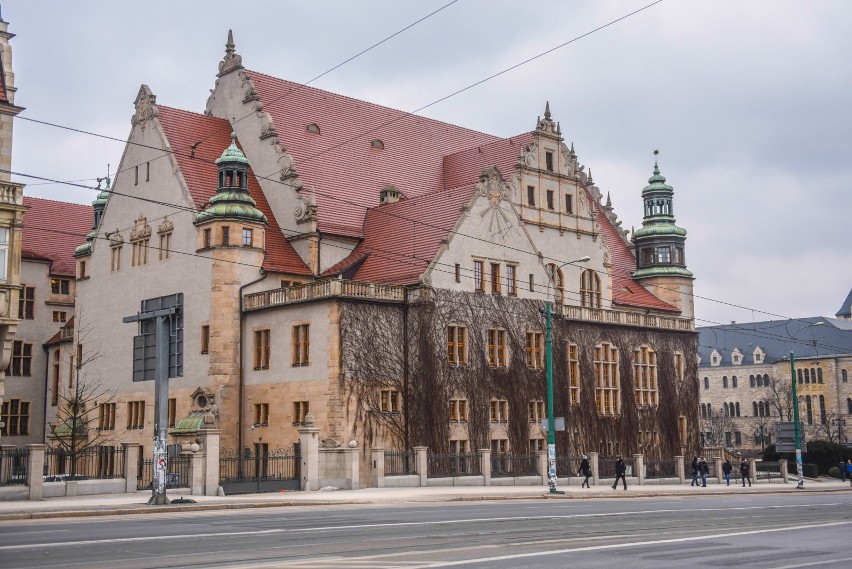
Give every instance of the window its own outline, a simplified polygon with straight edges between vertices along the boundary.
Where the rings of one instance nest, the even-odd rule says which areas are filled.
[[[749,382],[750,380],[750,387],[754,388],[756,385],[755,377],[754,375],[750,375]]]
[[[35,288],[24,285],[21,285],[21,288],[19,302],[19,318],[32,320],[34,317],[35,293]]]
[[[818,383],[822,384],[823,382],[823,377],[822,368],[817,368],[817,373]]]
[[[588,269],[582,272],[581,277],[581,306],[596,308],[600,308],[602,299],[601,282],[600,278],[596,271]]]
[[[465,454],[469,452],[469,441],[465,440],[450,440],[450,450],[451,454]],[[463,465],[466,463],[462,462],[459,464]]]
[[[465,327],[451,324],[448,328],[448,362],[452,365],[461,365],[467,363],[466,355],[467,331]]]
[[[704,389],[709,389],[709,379],[710,378],[706,377],[704,379]]]
[[[201,350],[200,350],[202,354],[207,354],[209,351],[210,329],[209,325],[201,325],[201,331],[200,342]]]
[[[803,374],[801,369],[798,369],[797,372],[798,379],[798,383],[801,384],[803,383]]]
[[[508,400],[490,400],[490,421],[495,423],[508,421]]]
[[[554,289],[554,296],[556,304],[562,304],[564,301],[564,281],[563,274],[560,268],[553,263],[549,263],[546,267],[547,274]]]
[[[550,172],[554,172],[553,156],[553,152],[547,151],[545,152],[546,166],[546,170]]]
[[[383,413],[397,413],[401,412],[401,399],[399,391],[388,389],[380,391],[380,408]]]
[[[674,352],[674,360],[675,376],[676,380],[680,381],[684,381],[684,357],[683,353],[679,352]]]
[[[826,409],[825,402],[825,398],[824,394],[819,396],[820,416],[820,423],[824,425],[827,423]]]
[[[546,418],[545,405],[544,401],[537,400],[539,401],[530,401],[528,409],[529,413],[529,422],[535,424],[540,423],[542,419]]]
[[[496,455],[507,454],[508,452],[508,439],[492,439],[491,442],[491,452],[492,456]]]
[[[146,162],[146,182],[150,180],[150,162]]]
[[[221,245],[230,245],[230,226],[223,226],[221,229]]]
[[[67,279],[57,279],[53,278],[55,279],[51,279],[51,294],[57,294],[66,295],[70,294],[70,281]]]
[[[847,381],[848,383],[848,373],[846,369],[843,369],[841,372],[842,378],[842,382],[846,383]]]
[[[167,413],[168,417],[168,425],[171,429],[175,426],[176,422],[176,413],[177,415],[176,406],[176,398],[169,398],[168,401]]]
[[[618,349],[611,344],[606,342],[596,346],[594,352],[595,386],[595,396],[598,415],[619,415],[621,405],[618,372]]]
[[[813,414],[812,399],[809,395],[805,397],[806,408],[807,414],[807,424],[813,424]]]
[[[204,229],[203,240],[203,245],[206,249],[207,248],[211,247],[212,243],[212,236],[211,238],[212,233],[210,228],[206,228],[208,229]]]
[[[0,420],[4,425],[0,430],[0,435],[5,436],[29,435],[29,409],[30,403],[22,401],[18,399],[11,399],[11,400],[3,402],[0,414]]]
[[[252,247],[253,245],[253,230],[250,228],[243,228],[242,233],[242,242],[243,246]]]
[[[110,268],[111,272],[115,272],[120,270],[121,266],[121,255],[122,245],[112,245],[111,248],[111,261]]]
[[[131,266],[139,266],[147,264],[147,253],[150,239],[146,238],[133,241],[131,243],[132,251]]]
[[[809,384],[810,382],[810,370],[807,368],[805,368],[804,371],[804,382],[805,384]]]
[[[534,292],[534,274],[529,274],[529,288],[530,292]]]
[[[80,261],[79,266],[79,279],[86,278],[86,261]]]
[[[385,148],[384,142],[379,139],[375,139],[371,141],[371,147],[375,149],[382,150]]]
[[[545,441],[546,440],[539,438],[535,439],[530,439],[530,452],[534,453],[539,452],[546,450]]]
[[[636,402],[638,406],[657,406],[658,402],[656,353],[653,349],[643,346],[634,351],[634,372],[635,394]]]
[[[474,260],[474,278],[475,288],[476,292],[484,292],[485,288],[484,265],[484,261]]]
[[[134,185],[138,185],[139,179],[139,170],[138,165],[134,167]]]
[[[529,369],[542,369],[544,365],[543,336],[542,332],[526,332],[526,339],[525,349],[526,353],[526,364]]]
[[[487,333],[488,341],[488,365],[492,367],[506,367],[506,331],[501,329],[488,329]]]
[[[734,432],[735,438],[735,445],[738,447],[742,445],[742,437],[741,432],[737,431]]]
[[[550,211],[554,209],[554,192],[551,190],[547,190],[546,195],[547,207]]]
[[[127,429],[143,429],[145,424],[145,401],[131,401],[127,403]]]
[[[724,390],[728,388],[728,378],[727,376],[723,376],[722,381]]]
[[[310,340],[310,324],[299,324],[292,326],[292,366],[309,366]]]
[[[657,263],[662,264],[671,264],[671,248],[668,246],[662,246],[657,248]]]
[[[578,360],[578,346],[575,344],[568,344],[567,355],[569,395],[569,404],[575,404],[579,403],[580,387],[579,358]]]
[[[707,418],[706,405],[707,404],[701,403],[700,406],[700,415],[702,419],[706,419]]]
[[[513,296],[517,295],[517,267],[513,265],[506,264],[506,290],[508,295]]]
[[[293,401],[293,424],[301,424],[305,422],[305,418],[310,411],[310,403],[307,401]]]
[[[0,280],[7,281],[7,274],[8,270],[7,266],[8,252],[8,235],[9,231],[8,228],[0,228]]]
[[[500,263],[491,263],[490,267],[491,269],[491,292],[495,294],[500,294],[501,290],[500,281]]]
[[[66,322],[67,318],[67,312],[63,311],[52,311],[52,318],[53,322]]]
[[[170,250],[171,232],[168,232],[159,234],[159,239],[158,256],[159,260],[164,260],[169,258],[170,254]]]
[[[535,187],[533,186],[527,186],[527,202],[528,206],[530,206],[534,207],[536,205],[535,202]]]
[[[265,329],[263,330],[256,330],[254,333],[254,370],[264,370],[269,369],[270,359],[270,329]]]
[[[848,414],[852,414],[852,398],[847,398],[847,412]]]
[[[572,194],[566,192],[565,197],[565,212],[569,214],[573,214],[573,198]]]
[[[456,263],[455,266],[455,282],[460,284],[461,280],[461,271],[460,264]]]
[[[51,406],[58,406],[60,379],[60,350],[56,349],[53,353],[52,360],[51,399]]]
[[[737,388],[737,376],[732,376],[731,381],[731,387],[733,388]]]
[[[254,403],[254,422],[253,426],[268,426],[269,422],[269,403]]]
[[[116,403],[101,403],[98,407],[98,430],[114,430],[115,428]]]
[[[307,132],[318,135],[321,134],[320,128],[317,124],[313,123],[312,123],[308,125],[307,124],[306,130]]]
[[[468,408],[466,399],[453,399],[449,401],[449,417],[451,422],[468,422]]]
[[[739,402],[736,402],[735,405],[735,415],[736,417],[740,417],[740,406]]]
[[[32,352],[33,344],[27,343],[17,340],[13,342],[13,348],[12,355],[9,366],[6,371],[7,375],[16,376],[31,376],[32,356]]]

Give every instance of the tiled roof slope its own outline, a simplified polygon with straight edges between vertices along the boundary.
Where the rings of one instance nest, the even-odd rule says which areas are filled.
[[[849,294],[841,307],[835,315],[836,317],[841,318],[852,318],[852,290],[850,290]]]
[[[75,276],[76,269],[73,254],[77,245],[83,243],[93,224],[93,208],[89,206],[24,196],[23,205],[29,208],[24,215],[22,257],[27,258],[51,261],[50,273],[59,276]],[[58,232],[59,227],[62,231]]]
[[[443,161],[444,169],[444,188],[449,189],[469,184],[478,179],[483,169],[496,165],[500,171],[505,181],[510,181],[514,173],[515,166],[517,162],[519,151],[532,141],[532,133],[530,132],[467,149],[444,157]]]
[[[231,129],[228,121],[186,111],[158,105],[160,122],[197,208],[202,209],[212,195],[216,192],[218,180],[218,170],[214,162],[230,144]],[[257,208],[266,215],[269,225],[266,231],[266,256],[262,265],[264,270],[310,276],[310,270],[285,237],[253,172],[250,170],[248,185],[250,194],[257,204]],[[195,148],[194,159],[190,158],[191,150],[190,146],[198,140],[204,141]]]
[[[44,345],[51,345],[63,342],[68,342],[73,340],[73,336],[70,336],[64,339],[62,337],[62,329],[67,327],[73,328],[74,324],[74,316],[70,316],[72,317],[62,326],[57,331]]]
[[[387,184],[395,185],[408,199],[443,189],[443,157],[467,149],[496,141],[497,137],[420,116],[407,116],[404,112],[276,78],[255,71],[248,71],[266,111],[272,116],[280,140],[292,155],[298,172],[305,186],[316,189],[320,231],[360,237],[367,208],[379,205],[379,192]],[[319,126],[321,134],[312,134],[305,130],[313,122]],[[370,146],[373,139],[380,139],[384,144],[383,151]],[[466,183],[476,182],[477,174]]]
[[[610,253],[612,266],[612,299],[614,303],[629,306],[675,312],[680,312],[678,308],[667,303],[658,298],[633,279],[631,275],[635,271],[636,265],[635,257],[627,245],[618,234],[615,228],[606,216],[601,206],[586,189],[588,199],[593,203],[596,211],[596,219],[600,228],[601,235]]]
[[[353,278],[359,280],[400,284],[412,284],[417,282],[419,276],[426,270],[438,251],[442,240],[452,232],[462,212],[462,207],[470,201],[475,191],[475,183],[464,187],[436,192],[423,196],[373,208],[367,212],[364,225],[364,239],[347,258],[328,271],[327,274],[336,274],[364,259]],[[452,270],[438,266],[436,270]],[[428,223],[418,223],[419,219]]]

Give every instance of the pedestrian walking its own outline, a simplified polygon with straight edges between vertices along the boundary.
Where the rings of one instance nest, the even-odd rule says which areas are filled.
[[[841,481],[845,481],[847,477],[847,464],[845,460],[842,460],[839,464],[838,466],[839,472],[841,479]]]
[[[846,467],[847,477],[850,481],[850,486],[852,486],[852,460],[850,460],[847,465]]]
[[[726,459],[722,467],[726,482],[726,486],[730,486],[730,476],[732,472],[733,468],[731,463],[729,459]]]
[[[698,486],[699,464],[697,455],[696,457],[694,457],[691,465],[692,469],[692,481],[691,486]]]
[[[623,483],[625,492],[627,490],[626,477],[626,466],[621,456],[619,456],[615,464],[615,468],[616,474],[615,482],[612,487],[614,491],[617,486],[619,479],[621,479]]]
[[[590,464],[587,456],[583,454],[582,461],[580,467],[578,471],[578,475],[582,473],[586,477],[581,487],[590,488],[589,480],[592,474]]]
[[[747,480],[750,488],[752,484],[750,477],[750,467],[748,462],[746,459],[742,459],[741,463],[740,468],[742,479],[742,484],[744,488]]]
[[[702,487],[706,487],[707,477],[709,471],[709,467],[705,459],[701,457],[699,465],[699,470],[701,475]]]

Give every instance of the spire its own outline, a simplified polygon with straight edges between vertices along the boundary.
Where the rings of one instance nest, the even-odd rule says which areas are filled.
[[[235,54],[235,45],[233,40],[233,36],[232,29],[229,28],[227,41],[226,46],[226,56]]]
[[[611,196],[610,198],[610,193],[608,190],[607,195],[607,197],[606,204],[605,204],[607,208],[611,208],[612,207]]]
[[[544,114],[545,120],[551,120],[551,114],[550,110],[549,101],[547,101],[545,110]]]
[[[243,68],[241,56],[236,53],[233,38],[233,32],[229,28],[226,46],[225,55],[223,59],[219,64],[219,72],[218,76],[220,77],[234,70]]]

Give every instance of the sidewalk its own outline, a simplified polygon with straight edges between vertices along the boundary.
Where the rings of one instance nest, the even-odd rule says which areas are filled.
[[[616,491],[607,485],[594,486],[590,489],[582,489],[576,486],[561,486],[564,495],[550,495],[546,486],[392,488],[306,492],[293,491],[220,497],[216,496],[190,496],[179,491],[169,491],[171,499],[183,497],[195,500],[196,504],[176,504],[165,506],[147,506],[150,493],[121,494],[52,498],[36,501],[20,501],[0,502],[0,520],[72,517],[226,509],[270,507],[358,504],[402,504],[408,502],[436,502],[525,499],[587,499],[696,496],[711,495],[788,493],[852,492],[849,484],[834,480],[821,480],[817,481],[807,480],[805,490],[797,490],[795,484],[761,483],[748,488],[737,485],[711,484],[704,488],[691,487],[687,484],[632,486],[625,492],[620,486]]]

